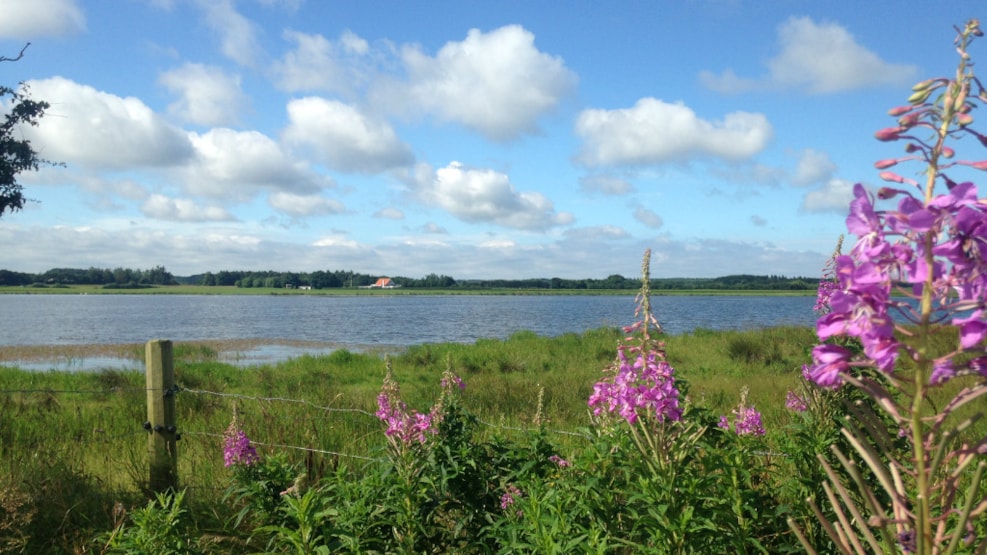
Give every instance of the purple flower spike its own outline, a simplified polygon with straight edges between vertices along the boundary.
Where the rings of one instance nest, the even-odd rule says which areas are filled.
[[[224,435],[224,464],[226,467],[242,465],[243,466],[250,466],[261,460],[246,434],[240,427],[239,419],[234,408],[234,417]]]
[[[804,412],[808,410],[808,405],[806,400],[793,391],[788,391],[786,397],[786,408],[794,412]]]
[[[815,363],[809,368],[809,379],[821,387],[830,388],[838,388],[843,382],[841,374],[849,370],[852,353],[847,349],[839,346],[825,344],[816,346],[813,350],[813,359]]]

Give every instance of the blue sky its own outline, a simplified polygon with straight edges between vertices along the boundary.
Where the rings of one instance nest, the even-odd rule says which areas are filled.
[[[892,123],[886,110],[904,103],[912,83],[950,73],[956,64],[952,26],[985,15],[982,2],[894,2],[759,0],[564,2],[345,2],[306,0],[0,0],[0,54],[12,57],[29,41],[23,60],[0,63],[0,83],[27,82],[33,96],[52,105],[39,127],[20,130],[46,158],[65,164],[19,177],[27,195],[38,202],[0,219],[1,269],[37,273],[54,267],[147,268],[161,264],[177,276],[224,270],[341,270],[418,278],[432,272],[460,278],[600,278],[616,273],[636,277],[644,249],[651,248],[654,277],[710,277],[739,273],[817,276],[843,230],[852,184],[879,185],[872,162],[900,154],[900,146],[876,142],[873,132]],[[975,60],[986,43],[974,43]]]

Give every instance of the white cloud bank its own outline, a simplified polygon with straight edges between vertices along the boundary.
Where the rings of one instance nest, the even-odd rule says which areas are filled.
[[[767,62],[768,74],[760,78],[741,77],[729,69],[718,75],[708,71],[700,72],[699,79],[708,89],[729,94],[768,89],[800,89],[812,94],[826,94],[876,86],[909,84],[917,75],[917,68],[912,65],[895,64],[882,60],[878,55],[859,44],[853,35],[839,24],[826,22],[818,23],[807,17],[791,17],[778,27],[779,54]]]
[[[385,121],[368,117],[355,108],[342,102],[316,97],[308,97],[289,101],[287,108],[290,123],[282,134],[286,143],[298,146],[317,159],[334,169],[347,172],[374,173],[411,164],[414,160],[410,147],[401,142],[393,128]]]
[[[430,168],[419,166],[413,185],[416,197],[425,204],[440,207],[462,221],[473,223],[485,222],[519,230],[542,231],[558,226],[571,224],[575,217],[569,212],[556,212],[550,199],[539,193],[517,191],[507,175],[490,169],[473,169],[454,161],[448,165],[433,172]]]
[[[584,110],[577,118],[574,131],[584,142],[577,160],[588,166],[641,165],[688,161],[697,158],[713,158],[734,162],[748,159],[764,149],[774,132],[765,115],[755,113],[735,112],[726,115],[722,121],[711,121],[700,118],[694,111],[682,103],[669,103],[653,98],[642,98],[632,108],[611,110],[599,109]]]
[[[86,31],[86,18],[75,0],[4,0],[0,5],[0,38],[32,40],[44,36],[64,36]],[[13,58],[17,52],[1,54]]]
[[[47,101],[51,106],[36,128],[24,128],[25,133],[46,159],[104,169],[120,169],[138,167],[158,167],[180,164],[193,156],[193,148],[185,132],[169,123],[140,100],[133,97],[124,98],[60,77],[28,82],[32,96]]]
[[[405,46],[402,57],[409,78],[406,84],[408,98],[415,107],[444,121],[458,123],[495,141],[508,141],[523,134],[537,131],[537,119],[555,108],[563,97],[571,93],[577,82],[575,74],[566,67],[562,59],[541,52],[534,46],[534,34],[517,25],[510,25],[485,33],[472,28],[464,41],[446,43],[433,58],[414,46]]]
[[[204,126],[231,125],[239,121],[241,112],[248,104],[248,99],[241,90],[241,79],[239,75],[229,74],[219,68],[193,63],[188,63],[180,67],[163,73],[159,76],[159,83],[180,98],[168,106],[169,113],[183,121]]]

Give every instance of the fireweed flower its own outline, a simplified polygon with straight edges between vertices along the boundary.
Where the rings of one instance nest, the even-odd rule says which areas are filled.
[[[508,484],[506,487],[504,492],[501,497],[500,502],[501,509],[505,510],[515,504],[516,500],[524,494],[513,484]]]
[[[554,463],[561,468],[566,468],[572,465],[568,460],[564,459],[558,455],[553,455],[549,457],[550,461]]]
[[[681,418],[682,412],[679,403],[679,394],[674,382],[674,370],[664,359],[663,353],[658,350],[642,352],[636,347],[621,345],[618,349],[618,359],[611,380],[596,383],[588,402],[595,416],[604,412],[617,413],[631,424],[636,422],[641,412],[653,415],[660,422],[665,420],[676,421]]]
[[[250,466],[256,463],[260,460],[255,448],[251,444],[249,439],[241,427],[238,415],[234,406],[234,415],[232,420],[224,435],[224,465],[227,467],[240,465],[245,466]]]
[[[805,399],[793,391],[789,390],[786,396],[786,408],[794,412],[804,412],[808,410],[808,405]]]
[[[717,425],[718,428],[729,431],[730,429],[730,425],[729,418],[725,415],[721,415]]]
[[[422,443],[426,442],[426,434],[435,433],[433,426],[433,415],[409,411],[405,403],[401,400],[399,389],[388,364],[387,372],[380,392],[377,399],[378,405],[377,417],[386,423],[385,435],[406,444],[414,442]]]
[[[386,424],[385,435],[406,445],[416,442],[420,444],[425,443],[428,436],[437,433],[437,428],[442,419],[443,407],[447,396],[455,389],[465,389],[465,384],[462,379],[447,368],[440,382],[443,392],[438,401],[427,414],[408,409],[407,405],[401,400],[399,387],[393,376],[389,361],[385,361],[387,369],[380,393],[377,398],[378,410],[375,415]]]
[[[980,353],[987,334],[987,315],[984,311],[984,297],[987,292],[987,206],[977,198],[976,186],[971,183],[956,184],[945,194],[930,196],[928,201],[918,199],[906,191],[884,191],[887,195],[900,197],[894,209],[876,210],[871,197],[861,185],[856,185],[846,228],[859,237],[850,254],[836,259],[836,290],[830,298],[830,312],[819,319],[816,328],[820,340],[841,336],[858,338],[864,351],[854,364],[872,366],[885,373],[893,372],[900,352],[918,357],[914,349],[896,338],[897,318],[908,324],[923,321],[918,307],[893,297],[892,292],[917,300],[925,294],[931,301],[936,320],[949,322],[959,333],[961,350]],[[814,349],[810,374],[814,382],[825,387],[838,387],[842,382],[841,373],[847,371],[852,363],[850,354],[827,345]],[[939,385],[970,368],[969,362],[958,366],[949,360],[936,360],[928,383]]]
[[[752,406],[747,403],[747,396],[750,389],[745,386],[741,392],[741,398],[736,409],[732,411],[734,417],[733,430],[738,436],[751,435],[760,436],[765,434],[761,413]],[[724,430],[730,431],[730,422],[728,417],[724,415],[719,420],[718,427]]]
[[[741,406],[734,411],[735,417],[734,426],[734,430],[737,435],[753,435],[760,436],[765,434],[765,430],[763,426],[761,413],[752,406]]]

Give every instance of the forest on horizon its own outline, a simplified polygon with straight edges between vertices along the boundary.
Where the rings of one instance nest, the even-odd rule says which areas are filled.
[[[639,278],[613,274],[603,279],[528,278],[524,279],[456,279],[450,276],[432,273],[420,278],[375,275],[344,270],[304,272],[252,271],[223,271],[176,277],[161,265],[149,269],[103,269],[92,267],[87,269],[55,268],[39,274],[0,270],[0,286],[37,286],[101,285],[107,288],[133,288],[176,285],[231,286],[246,288],[290,288],[307,287],[319,289],[368,287],[383,277],[389,277],[396,286],[405,288],[464,289],[573,289],[632,290],[640,288],[641,282]],[[818,278],[739,274],[712,278],[651,278],[651,288],[656,290],[816,290],[819,282]]]

